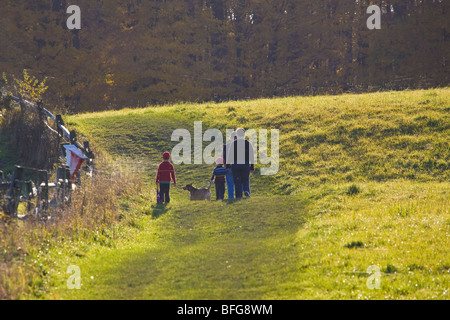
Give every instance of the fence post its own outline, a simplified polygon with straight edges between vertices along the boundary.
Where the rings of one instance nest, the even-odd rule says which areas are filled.
[[[61,128],[61,126],[64,126],[64,122],[61,115],[59,113],[58,116],[57,114],[55,118],[56,120],[57,128],[57,132],[62,136],[63,136],[63,132]]]
[[[77,131],[73,130],[71,131],[70,132],[70,143],[73,145],[75,145],[76,140],[77,142],[76,132]]]
[[[83,144],[84,149],[86,156],[90,159],[94,159],[94,156],[92,150],[91,150],[89,141],[84,141]]]
[[[57,205],[62,202],[64,202],[65,191],[64,185],[65,187],[65,175],[62,167],[58,167],[57,170],[57,182],[56,180],[57,194],[56,198],[57,202]]]
[[[58,203],[56,204],[64,204],[66,201],[66,193],[68,198],[66,202],[70,202],[72,188],[72,184],[70,176],[70,169],[66,166],[62,166],[58,168],[57,169],[57,199]]]
[[[10,215],[16,216],[19,203],[20,192],[21,188],[21,183],[19,187],[19,185],[20,184],[23,177],[23,168],[15,165],[15,169],[12,178],[10,186],[7,197],[7,213]]]
[[[28,181],[26,182],[25,183],[26,196],[27,206],[27,213],[29,213],[30,212],[32,208],[32,204],[31,201],[33,198],[33,183],[32,181]]]
[[[38,198],[40,209],[46,211],[49,207],[49,189],[48,176],[48,172],[46,171],[41,171],[39,174],[39,187],[40,185]],[[44,183],[43,187],[42,183]]]
[[[67,180],[67,184],[66,186],[68,195],[67,198],[67,204],[70,204],[72,195],[72,181],[69,167],[66,166],[65,169],[65,177]]]

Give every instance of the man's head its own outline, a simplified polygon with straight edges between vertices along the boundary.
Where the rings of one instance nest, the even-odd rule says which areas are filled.
[[[238,139],[244,139],[245,137],[245,130],[242,128],[238,128],[236,131],[237,140]]]
[[[170,158],[170,153],[168,152],[164,152],[162,156],[163,160],[169,160]]]

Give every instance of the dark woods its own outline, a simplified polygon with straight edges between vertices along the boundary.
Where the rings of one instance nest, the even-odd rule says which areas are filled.
[[[0,70],[17,76],[24,68],[40,78],[47,76],[49,89],[45,96],[47,103],[66,107],[71,111],[86,111],[182,101],[211,101],[292,95],[351,92],[412,88],[423,88],[450,84],[450,4],[448,0],[394,0],[390,1],[336,0],[313,1],[295,0],[170,0],[114,0],[102,1],[80,0],[70,2],[81,7],[81,30],[68,30],[66,26],[68,1],[60,0],[4,0],[2,4],[0,19]],[[382,30],[369,30],[365,24],[370,15],[365,12],[371,3],[382,7]]]

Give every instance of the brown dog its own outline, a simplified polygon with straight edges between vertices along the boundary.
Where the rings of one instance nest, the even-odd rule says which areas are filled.
[[[188,190],[190,193],[190,199],[191,201],[200,200],[211,200],[211,194],[210,190],[211,186],[211,182],[208,189],[203,188],[199,189],[195,188],[192,184],[189,184],[184,187],[183,186],[183,190]]]

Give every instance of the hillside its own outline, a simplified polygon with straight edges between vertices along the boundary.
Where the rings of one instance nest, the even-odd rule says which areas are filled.
[[[52,268],[57,288],[51,291],[51,297],[91,299],[334,299],[411,299],[416,298],[449,299],[448,286],[450,278],[450,255],[449,172],[450,88],[440,89],[351,95],[270,99],[237,102],[170,105],[156,108],[134,109],[77,115],[67,118],[68,125],[87,136],[95,148],[119,168],[140,173],[146,182],[145,193],[123,199],[123,211],[139,216],[132,224],[118,226],[110,235],[104,235],[108,243],[69,243]],[[188,193],[179,187],[189,183],[200,186],[207,182],[213,168],[207,165],[177,165],[178,187],[172,189],[173,201],[166,207],[155,206],[154,177],[162,151],[171,150],[176,143],[169,141],[173,130],[183,128],[193,132],[194,121],[203,121],[203,129],[216,128],[222,131],[238,127],[280,130],[280,163],[278,175],[261,177],[259,165],[251,180],[252,198],[236,201],[195,203],[188,201]],[[82,290],[65,289],[65,271],[68,265],[79,265],[82,271]],[[380,290],[371,290],[367,285],[370,266],[378,267],[381,273]]]
[[[143,161],[159,161],[161,150],[170,150],[178,143],[170,142],[172,131],[180,128],[189,130],[193,136],[194,121],[203,121],[203,132],[210,128],[217,128],[225,134],[225,130],[240,127],[258,129],[280,129],[280,170],[275,183],[279,188],[271,188],[271,192],[286,194],[298,192],[304,187],[317,186],[325,182],[357,181],[388,181],[394,179],[409,179],[415,181],[447,181],[449,177],[448,163],[449,159],[448,137],[449,123],[449,88],[444,89],[379,93],[368,94],[256,100],[215,104],[181,104],[162,107],[78,115],[70,118],[69,124],[85,133],[95,144],[113,156],[137,158]],[[254,182],[266,185],[268,179],[258,179]],[[180,170],[188,170],[195,167],[183,166]]]

